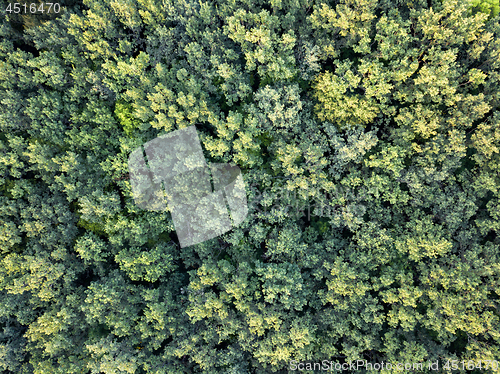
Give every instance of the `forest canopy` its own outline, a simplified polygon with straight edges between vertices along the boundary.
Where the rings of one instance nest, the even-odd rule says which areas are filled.
[[[291,362],[439,362],[441,372],[488,372],[486,360],[500,360],[500,21],[498,0],[212,0],[62,0],[59,14],[6,12],[9,2],[1,2],[0,41],[0,372],[11,374],[177,374],[184,373],[231,374],[289,372]],[[236,164],[241,170],[248,199],[248,216],[237,228],[205,242],[181,248],[169,211],[145,211],[134,203],[127,162],[130,153],[153,138],[195,125],[207,162]],[[454,360],[474,363],[474,369],[444,367]]]

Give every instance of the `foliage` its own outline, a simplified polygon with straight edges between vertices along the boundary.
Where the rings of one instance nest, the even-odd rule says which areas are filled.
[[[65,2],[59,17],[5,17],[0,25],[0,370],[6,373],[64,374],[77,373],[286,373],[291,361],[444,362],[448,360],[497,360],[500,356],[500,111],[500,21],[497,1],[419,0],[262,1],[86,0],[81,4]],[[126,161],[133,150],[155,137],[195,124],[208,162],[234,162],[243,170],[250,212],[242,224],[226,234],[191,247],[180,248],[169,212],[144,211],[134,204]]]

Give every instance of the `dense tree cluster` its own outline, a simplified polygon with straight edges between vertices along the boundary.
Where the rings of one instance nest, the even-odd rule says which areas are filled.
[[[335,361],[408,362],[500,360],[500,23],[498,0],[231,0],[84,0],[82,4],[65,1],[59,16],[3,14],[0,33],[0,372],[32,374],[164,374],[185,373],[230,374],[288,372],[289,361]],[[131,152],[154,137],[195,124],[208,162],[236,162],[245,180],[249,211],[244,223],[224,235],[190,247],[180,248],[169,211],[145,211],[134,203],[126,163]]]

